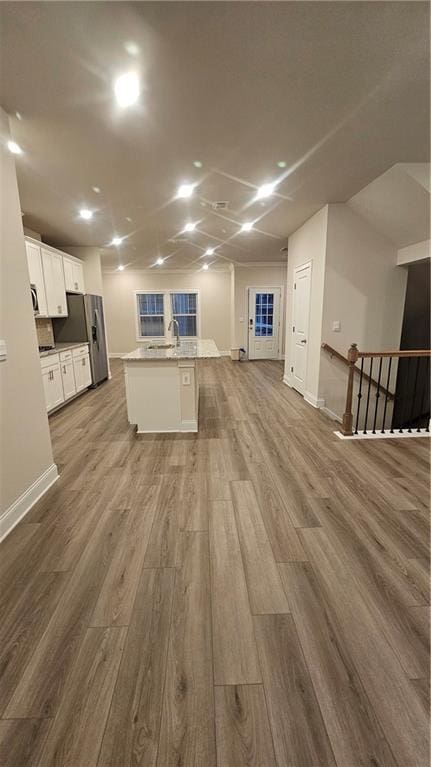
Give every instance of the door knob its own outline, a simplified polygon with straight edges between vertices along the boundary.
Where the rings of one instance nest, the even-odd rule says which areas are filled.
[[[300,343],[302,344],[306,344],[307,343],[306,339],[302,339]]]

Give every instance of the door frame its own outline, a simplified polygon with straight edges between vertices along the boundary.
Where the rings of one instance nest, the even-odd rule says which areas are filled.
[[[289,372],[288,377],[289,385],[293,388],[295,388],[293,384],[293,375],[291,369],[293,362],[293,354],[294,348],[293,337],[294,315],[294,292],[295,276],[296,272],[307,267],[310,267],[310,298],[308,312],[308,334],[309,336],[311,309],[312,297],[313,262],[312,259],[293,267],[292,277],[291,296],[290,318],[289,333],[289,342],[290,344],[288,353],[287,346],[287,338],[286,341],[286,355],[289,365]],[[309,346],[307,343],[307,358],[305,379],[306,379],[308,370]],[[300,396],[304,396],[305,392],[304,393]]]
[[[284,359],[282,352],[283,328],[282,317],[284,317],[284,286],[279,284],[275,285],[247,285],[245,288],[245,306],[247,311],[243,313],[246,317],[245,342],[246,356],[249,360],[249,292],[251,289],[258,290],[262,292],[269,290],[280,289],[279,320],[279,327],[278,350],[276,359]]]

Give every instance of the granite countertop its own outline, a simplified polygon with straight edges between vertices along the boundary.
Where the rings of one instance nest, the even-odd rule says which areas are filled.
[[[79,342],[71,342],[57,343],[53,349],[38,352],[40,357],[44,357],[60,353],[61,352],[70,349],[83,346],[88,346],[88,341],[83,341]]]
[[[125,361],[141,361],[158,360],[191,359],[218,358],[220,354],[213,339],[199,339],[197,340],[182,340],[179,346],[174,346],[171,348],[152,349],[148,348],[152,343],[146,345],[138,348],[121,358]],[[158,343],[154,341],[154,346]]]

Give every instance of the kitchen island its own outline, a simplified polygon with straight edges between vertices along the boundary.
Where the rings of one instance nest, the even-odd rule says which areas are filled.
[[[124,365],[128,417],[129,423],[137,426],[137,433],[197,432],[199,399],[198,364],[199,359],[218,358],[220,354],[213,339],[181,340],[179,344],[171,343],[153,342],[139,348],[122,357]]]

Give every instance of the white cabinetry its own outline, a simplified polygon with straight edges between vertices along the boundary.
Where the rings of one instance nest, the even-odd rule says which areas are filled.
[[[77,392],[81,391],[91,385],[92,381],[88,348],[89,347],[85,346],[73,350],[73,363],[75,379],[76,391]]]
[[[81,261],[68,257],[63,256],[63,261],[65,284],[65,288],[67,292],[80,293],[85,293],[84,281],[83,266]]]
[[[61,254],[54,251],[48,250],[41,248],[42,258],[42,263],[47,303],[48,316],[53,317],[62,317],[68,314],[67,307],[63,268],[63,258]]]
[[[60,353],[60,367],[62,380],[64,399],[66,400],[73,396],[76,392],[76,388],[72,353],[72,349],[64,352]]]
[[[42,375],[47,411],[49,412],[59,405],[64,401],[64,397],[62,380],[58,355],[53,355],[41,361]]]
[[[30,242],[26,242],[26,249],[27,259],[30,281],[30,283],[35,285],[37,292],[39,310],[38,317],[47,317],[48,315],[45,288],[42,265],[41,251],[40,247]]]

